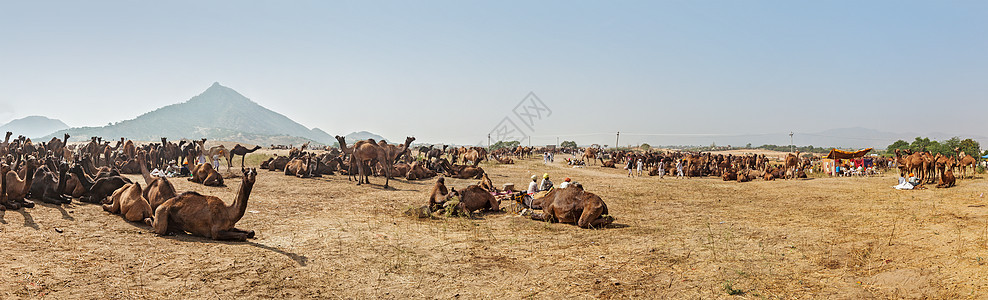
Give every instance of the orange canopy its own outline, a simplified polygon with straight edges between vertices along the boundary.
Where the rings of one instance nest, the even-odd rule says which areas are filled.
[[[863,150],[855,151],[845,151],[836,149],[832,149],[826,158],[829,159],[850,159],[859,158],[864,156],[874,148],[868,148]]]

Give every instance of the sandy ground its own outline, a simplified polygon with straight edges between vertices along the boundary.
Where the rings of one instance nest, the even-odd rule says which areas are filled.
[[[530,174],[550,173],[555,180],[570,176],[604,199],[617,223],[600,230],[581,229],[571,225],[538,222],[508,213],[490,213],[477,218],[415,219],[402,215],[405,209],[423,204],[434,181],[391,180],[394,190],[381,190],[382,178],[372,178],[371,186],[356,186],[340,175],[316,179],[301,179],[261,170],[246,213],[238,227],[257,231],[257,237],[247,242],[217,242],[189,235],[157,236],[145,225],[127,222],[96,205],[76,203],[60,207],[42,204],[33,209],[0,212],[0,299],[137,298],[458,298],[736,298],[988,298],[988,209],[983,193],[988,186],[982,178],[961,181],[958,187],[945,190],[895,191],[893,177],[849,178],[740,183],[714,179],[628,178],[622,169],[569,168],[558,161],[547,167],[538,160],[525,160],[516,165],[483,165],[497,186],[508,181],[524,187]],[[172,181],[179,190],[193,190],[232,201],[241,180],[228,179],[228,187],[203,187],[180,179]],[[464,187],[475,180],[448,180],[449,186]]]

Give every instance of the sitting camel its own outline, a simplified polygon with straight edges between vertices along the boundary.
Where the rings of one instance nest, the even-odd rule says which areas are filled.
[[[62,192],[66,183],[66,176],[68,169],[68,165],[62,162],[57,169],[61,170],[58,173],[52,172],[48,166],[42,166],[36,170],[34,176],[35,180],[32,183],[30,193],[31,198],[53,204],[58,205],[71,203],[71,198],[64,197]]]
[[[191,171],[192,177],[187,180],[194,182],[202,184],[206,186],[224,186],[223,178],[213,167],[211,163],[204,163],[195,166]]]
[[[464,214],[469,217],[473,211],[484,210],[495,211],[499,209],[500,202],[489,192],[476,185],[471,185],[461,191],[458,191],[454,188],[450,189],[450,193],[446,196],[448,200],[454,197],[459,197],[459,202],[454,209],[457,212]]]
[[[431,191],[429,199],[427,206],[430,212],[438,211],[443,208],[443,205],[448,197],[449,193],[448,189],[445,185],[444,177],[439,177],[436,182]]]
[[[176,192],[174,187],[169,180],[165,177],[152,176],[148,170],[146,164],[146,159],[142,150],[138,155],[138,160],[140,164],[141,173],[147,187],[144,191],[143,195],[149,204],[152,212],[159,206],[166,201],[176,196]]]
[[[242,169],[243,175],[241,185],[236,198],[231,205],[227,205],[218,197],[201,195],[195,192],[186,192],[165,202],[155,210],[152,225],[154,233],[162,235],[172,232],[187,232],[217,240],[236,240],[243,241],[254,236],[254,232],[234,228],[235,224],[243,217],[246,211],[249,196],[256,179],[256,169]]]
[[[6,200],[4,204],[7,208],[15,210],[22,207],[29,208],[36,206],[34,202],[26,199],[30,191],[34,178],[35,172],[38,167],[37,161],[33,157],[26,160],[25,176],[21,176],[16,172],[17,164],[10,170],[6,172],[4,184]]]
[[[108,212],[122,215],[127,221],[134,222],[138,222],[143,221],[150,225],[151,222],[152,212],[150,205],[147,200],[143,195],[143,191],[139,183],[135,183],[126,185],[115,191],[111,196],[109,202],[102,205],[103,209]]]
[[[952,168],[947,168],[941,175],[938,183],[935,188],[949,188],[955,186],[956,179],[953,174]]]
[[[543,213],[539,214],[533,214],[531,218],[534,220],[540,220],[553,222],[576,223],[579,227],[586,228],[599,228],[607,225],[613,222],[613,217],[607,216],[608,210],[606,205],[599,196],[589,192],[585,192],[581,186],[577,184],[566,188],[557,188],[553,189],[543,197],[536,200],[543,208]]]

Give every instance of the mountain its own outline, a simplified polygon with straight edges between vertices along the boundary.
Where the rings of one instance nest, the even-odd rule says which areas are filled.
[[[56,119],[52,119],[42,116],[29,116],[24,118],[13,120],[4,125],[0,126],[0,133],[7,132],[13,132],[13,138],[22,135],[34,139],[45,136],[57,131],[69,128],[70,127],[63,122]]]
[[[185,102],[166,106],[132,119],[101,127],[87,127],[73,128],[57,132],[53,136],[61,136],[63,132],[72,135],[72,140],[86,140],[92,136],[99,136],[109,139],[120,137],[141,141],[155,141],[165,136],[171,139],[190,138],[206,138],[212,140],[234,141],[261,145],[278,144],[298,144],[307,140],[322,144],[332,144],[335,140],[332,136],[317,128],[309,129],[285,116],[261,106],[235,91],[218,83],[213,83],[207,90]]]
[[[386,140],[390,143],[394,143],[395,141],[388,140],[381,136],[376,134],[365,131],[360,131],[358,132],[353,132],[344,136],[347,142],[350,143],[361,140],[365,140],[371,138],[377,141]]]

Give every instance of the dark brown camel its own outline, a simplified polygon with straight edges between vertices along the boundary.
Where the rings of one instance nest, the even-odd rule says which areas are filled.
[[[248,149],[240,144],[236,144],[229,152],[229,156],[228,161],[232,161],[233,157],[238,155],[242,157],[242,167],[245,167],[244,162],[245,164],[245,158],[247,154],[252,153],[262,148],[260,146],[256,146],[252,149]]]
[[[583,228],[599,228],[607,225],[613,222],[613,217],[607,216],[608,210],[606,205],[599,196],[585,191],[578,185],[565,188],[559,188],[553,189],[543,197],[537,200],[543,208],[543,213],[531,215],[533,220],[540,220],[553,222],[574,223]]]
[[[458,192],[455,188],[450,189],[450,192],[447,198],[458,197],[460,202],[455,206],[455,211],[463,214],[469,217],[475,211],[480,210],[495,211],[499,209],[500,202],[490,193],[477,185],[471,185],[466,188]]]
[[[256,169],[242,169],[243,174],[241,186],[234,201],[229,206],[217,197],[201,195],[195,192],[187,192],[170,199],[158,207],[154,212],[154,218],[151,224],[155,233],[163,235],[173,232],[186,232],[216,240],[234,240],[243,241],[254,236],[254,232],[238,229],[234,227],[237,222],[242,219],[246,211],[249,196],[256,181]]]

